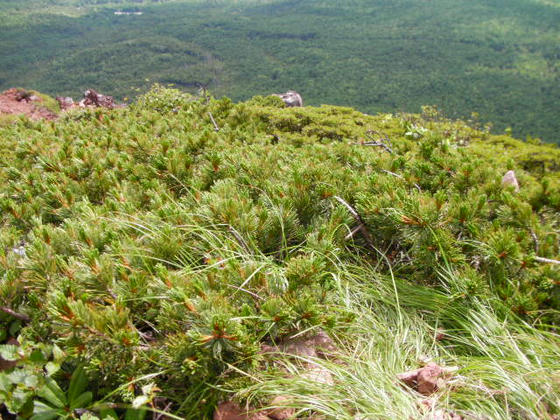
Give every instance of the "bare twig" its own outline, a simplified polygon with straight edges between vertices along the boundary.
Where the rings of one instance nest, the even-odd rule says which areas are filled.
[[[236,229],[231,226],[227,226],[229,231],[233,235],[239,244],[247,253],[252,254],[251,250],[246,242]]]
[[[530,233],[534,242],[535,255],[539,253],[539,243],[538,238],[535,232],[531,229],[530,228]]]
[[[167,410],[171,409],[172,403],[173,402],[169,402],[162,411],[163,412],[157,413],[154,411],[153,415],[153,419],[156,420],[162,420],[166,418]]]
[[[405,178],[401,175],[384,169],[381,169],[382,172],[389,174],[400,179],[404,179]]]
[[[348,240],[352,238],[357,232],[361,231],[361,226],[359,226],[355,228],[345,237],[345,240]]]
[[[208,93],[207,86],[209,85],[204,85],[200,83],[197,83],[199,90],[200,94],[205,98],[205,104],[208,105],[210,101],[210,96]]]
[[[396,177],[400,179],[406,179],[401,175],[384,169],[381,169],[381,171]],[[419,185],[415,183],[414,182],[414,186],[419,192],[423,192],[422,191]]]
[[[549,258],[540,257],[536,256],[535,259],[536,261],[544,263],[556,264],[560,265],[560,260],[548,259]]]
[[[237,290],[247,293],[257,299],[262,300],[263,300],[263,298],[257,294],[251,291],[235,285],[231,284],[227,284],[227,286],[231,287]]]
[[[334,196],[335,199],[346,208],[358,223],[358,227],[351,232],[352,233],[346,237],[350,236],[350,238],[359,230],[362,234],[362,235],[371,249],[375,251],[376,249],[373,242],[372,238],[363,220],[356,210],[349,204],[339,196]]]
[[[364,146],[375,146],[384,148],[387,151],[392,154],[394,153],[392,149],[384,143],[382,142],[372,141],[368,141],[370,142],[366,142],[360,143]]]
[[[364,142],[360,143],[364,146],[370,146],[381,147],[383,148],[390,153],[393,154],[394,152],[388,144],[391,144],[391,140],[386,136],[385,137],[381,136],[381,134],[373,130],[368,130],[366,134],[371,140],[366,142]],[[374,139],[373,134],[377,134],[379,137],[378,141]]]
[[[0,311],[1,311],[14,317],[15,318],[27,323],[31,321],[31,319],[28,315],[19,313],[9,308],[4,306],[0,306]]]
[[[215,120],[211,112],[208,112],[208,114],[210,118],[212,123],[213,123],[215,131],[218,132],[220,129]]]

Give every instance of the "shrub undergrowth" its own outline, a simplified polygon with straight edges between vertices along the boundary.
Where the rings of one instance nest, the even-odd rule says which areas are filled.
[[[451,386],[437,394],[435,407],[477,418],[552,418],[560,413],[558,321],[560,273],[557,266],[535,258],[559,259],[560,151],[553,146],[535,145],[477,130],[464,123],[426,115],[366,115],[345,107],[285,108],[279,98],[256,98],[236,105],[226,98],[209,100],[158,87],[127,109],[73,111],[54,122],[21,120],[0,126],[0,280],[2,357],[14,364],[0,373],[0,398],[5,410],[25,418],[45,410],[45,388],[70,393],[72,373],[79,369],[90,395],[67,409],[69,417],[102,418],[143,415],[142,407],[182,418],[209,418],[218,402],[233,397],[265,407],[274,395],[288,395],[302,417],[319,414],[330,418],[422,418],[420,396],[398,384],[396,374],[415,367],[426,357],[461,370]],[[264,361],[260,346],[319,329],[327,331],[341,347],[338,361],[319,361],[335,380],[327,387],[298,374],[301,367],[297,360],[282,358],[282,368]],[[500,182],[506,171],[514,169],[521,187],[518,193]],[[368,234],[356,230],[356,221],[344,202],[358,213]],[[445,340],[436,340],[438,328],[445,331]]]

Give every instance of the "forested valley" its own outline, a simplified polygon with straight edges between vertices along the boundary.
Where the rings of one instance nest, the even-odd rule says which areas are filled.
[[[332,0],[204,1],[141,1],[129,2],[74,0],[26,0],[0,2],[1,31],[0,90],[15,86],[36,89],[52,95],[77,95],[87,88],[95,88],[122,99],[133,98],[157,81],[195,92],[202,85],[218,97],[226,95],[237,101],[257,95],[294,89],[302,94],[307,105],[334,104],[355,107],[363,112],[419,112],[422,105],[436,105],[447,117],[469,119],[482,125],[491,122],[496,133],[510,128],[515,136],[557,142],[560,129],[559,107],[560,7],[557,0],[382,0],[374,1],[356,0],[341,2]]]

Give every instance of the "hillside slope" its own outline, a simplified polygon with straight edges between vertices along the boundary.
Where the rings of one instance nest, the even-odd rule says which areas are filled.
[[[558,0],[433,0],[349,1],[321,0],[223,1],[119,2],[64,0],[26,0],[0,4],[2,56],[0,60],[0,90],[20,85],[54,94],[74,96],[92,85],[120,97],[133,97],[156,81],[195,91],[201,83],[219,96],[226,95],[235,100],[245,100],[255,95],[297,89],[311,106],[325,103],[352,106],[364,112],[418,112],[423,104],[437,105],[450,117],[468,119],[473,111],[479,113],[482,122],[492,122],[497,133],[511,126],[515,136],[524,138],[529,135],[558,143],[560,130],[559,33],[560,9]],[[114,15],[119,10],[141,11],[143,15]]]
[[[129,108],[71,110],[55,122],[23,119],[0,126],[0,324],[4,343],[0,348],[0,411],[68,418],[124,418],[126,406],[164,412],[171,418],[219,418],[228,407],[263,409],[260,419],[279,419],[279,411],[300,418],[490,418],[551,419],[560,414],[560,341],[558,335],[560,293],[560,149],[529,144],[504,136],[497,136],[442,117],[429,107],[421,114],[382,114],[370,116],[349,108],[329,106],[287,109],[277,97],[257,97],[238,105],[227,99],[202,98],[157,87]],[[501,181],[507,170],[515,171],[520,191]],[[425,366],[435,372],[420,380],[414,370]],[[147,414],[130,409],[127,419]]]

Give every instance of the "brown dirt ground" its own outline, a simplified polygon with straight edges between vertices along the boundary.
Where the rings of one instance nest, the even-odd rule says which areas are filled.
[[[23,100],[19,101],[17,100],[19,89],[12,88],[12,89],[7,90],[0,94],[0,115],[7,114],[18,115],[22,114],[34,120],[43,119],[53,120],[57,118],[58,115],[41,106],[42,99],[35,96],[29,101]]]

